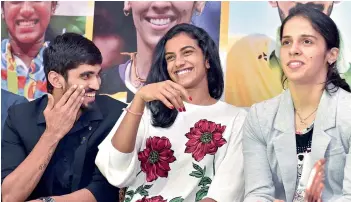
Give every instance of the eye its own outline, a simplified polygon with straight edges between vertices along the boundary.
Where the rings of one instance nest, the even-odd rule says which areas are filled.
[[[193,51],[189,50],[185,50],[187,51],[184,51],[184,55],[186,56],[191,55]]]
[[[166,55],[166,59],[165,57],[166,61],[168,61],[174,60],[174,57],[175,59],[174,55],[168,55],[167,57]]]
[[[84,80],[88,80],[91,76],[90,74],[84,74],[80,76],[82,77],[81,78]]]
[[[306,39],[302,41],[304,42],[302,43],[307,44],[312,44],[312,41],[308,39]]]
[[[291,44],[290,43],[290,41],[288,40],[284,40],[280,43],[284,46]]]

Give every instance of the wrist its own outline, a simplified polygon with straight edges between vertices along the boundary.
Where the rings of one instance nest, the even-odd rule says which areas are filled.
[[[142,115],[144,112],[145,106],[145,102],[141,101],[143,100],[135,99],[135,97],[129,107],[125,109],[127,111],[132,114],[137,115]]]
[[[56,144],[62,139],[63,135],[59,135],[56,133],[54,133],[46,129],[42,135],[40,139],[41,139],[47,144],[53,145]]]
[[[143,99],[142,95],[141,95],[137,92],[134,97],[133,99],[130,107],[132,107],[132,105],[133,105],[144,108],[146,103],[147,102]]]
[[[145,103],[145,99],[144,101],[143,97],[140,92],[142,90],[140,89],[141,90],[137,91],[135,95],[133,100],[138,101],[136,102],[141,102]]]

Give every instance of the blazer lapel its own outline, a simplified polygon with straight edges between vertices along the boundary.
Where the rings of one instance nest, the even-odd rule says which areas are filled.
[[[324,91],[319,104],[317,112],[314,126],[314,130],[312,140],[312,147],[311,151],[312,161],[312,166],[320,159],[325,157],[325,153],[332,138],[326,133],[327,130],[336,126],[336,115],[338,92],[334,93],[331,95]]]
[[[283,93],[279,106],[276,118],[274,123],[274,127],[278,132],[277,136],[273,139],[273,143],[281,175],[285,191],[286,199],[288,201],[292,201],[295,190],[297,174],[297,168],[296,145],[295,133],[294,108],[289,89]]]

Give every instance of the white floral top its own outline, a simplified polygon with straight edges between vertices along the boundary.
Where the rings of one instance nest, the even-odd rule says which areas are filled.
[[[244,180],[242,146],[242,134],[241,129],[246,116],[246,111],[220,101],[210,106],[201,106],[185,103],[186,112],[180,112],[172,126],[166,129],[151,126],[151,115],[149,110],[145,110],[141,123],[138,130],[135,149],[132,153],[124,153],[120,152],[112,146],[111,140],[126,112],[124,112],[113,128],[108,136],[99,146],[99,150],[96,160],[96,164],[102,173],[112,185],[119,187],[128,187],[125,198],[125,202],[196,202],[208,197],[220,202],[227,202],[242,201],[244,193]]]

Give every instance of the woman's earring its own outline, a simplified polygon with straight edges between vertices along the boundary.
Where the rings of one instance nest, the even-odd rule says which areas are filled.
[[[127,10],[123,10],[125,16],[129,16],[130,12]]]

